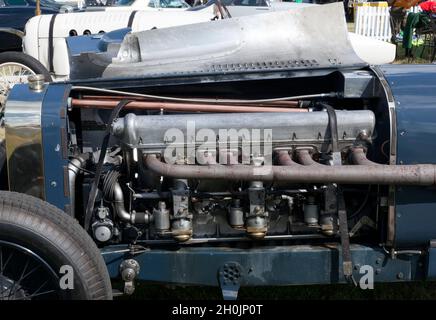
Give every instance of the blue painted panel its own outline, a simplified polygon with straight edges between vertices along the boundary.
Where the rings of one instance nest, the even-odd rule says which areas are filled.
[[[43,151],[45,187],[46,193],[46,201],[59,208],[68,212],[67,207],[69,203],[67,166],[68,162],[67,154],[66,150],[67,146],[66,144],[67,138],[65,129],[67,124],[66,117],[67,100],[70,89],[70,85],[58,84],[51,84],[47,89],[44,101],[42,107],[42,116],[41,116]],[[61,138],[64,134],[64,139]]]
[[[429,280],[431,280],[435,281],[436,279],[436,248],[434,247],[430,247],[428,251],[427,262],[427,275],[426,275]]]
[[[140,280],[182,284],[188,284],[218,286],[218,272],[223,265],[230,262],[236,262],[241,266],[243,279],[241,285],[248,286],[321,284],[340,283],[345,282],[342,272],[342,257],[340,244],[326,246],[310,246],[304,245],[254,248],[248,249],[209,247],[205,248],[185,247],[175,250],[165,250],[153,249],[137,255],[131,256],[127,253],[120,253],[120,249],[128,248],[124,246],[110,246],[101,250],[111,278],[119,278],[119,266],[124,259],[133,258],[138,261],[141,267],[139,276]],[[359,272],[361,266],[368,265],[374,268],[374,282],[385,282],[406,281],[423,279],[425,275],[424,266],[416,255],[412,256],[405,255],[392,260],[381,248],[355,245],[350,246],[354,267],[354,276],[357,281],[363,276]]]
[[[101,41],[102,35],[84,35],[82,36],[75,36],[66,38],[67,45],[70,55],[78,55],[82,53],[98,52],[100,51],[98,47],[99,42]]]
[[[112,43],[121,43],[127,33],[131,32],[131,28],[122,28],[101,34],[91,35],[76,36],[72,37],[67,37],[66,40],[70,55],[77,55],[85,53],[95,53],[108,51],[107,50],[108,45]]]
[[[388,65],[382,67],[395,99],[396,108],[397,142],[397,164],[436,164],[436,65]],[[395,242],[397,246],[413,246],[428,245],[429,240],[436,238],[436,188],[401,187],[397,189],[396,195]]]

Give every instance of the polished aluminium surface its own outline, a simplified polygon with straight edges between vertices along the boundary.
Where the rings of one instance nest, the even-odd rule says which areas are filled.
[[[216,137],[220,136],[223,129],[228,130],[237,130],[239,135],[245,131],[253,134],[252,130],[256,129],[261,131],[260,139],[264,139],[264,133],[271,129],[273,145],[280,143],[320,145],[328,143],[330,138],[329,123],[327,112],[314,112],[296,113],[292,112],[284,113],[255,113],[245,114],[241,113],[227,114],[190,114],[168,115],[137,116],[131,113],[115,122],[112,129],[115,136],[131,147],[144,148],[161,148],[169,145],[177,145],[176,141],[172,143],[171,129],[181,130],[184,137],[183,142],[187,142],[191,133],[194,135],[202,129],[213,131]],[[362,131],[366,131],[369,136],[373,134],[375,123],[375,114],[369,110],[360,110],[358,111],[336,111],[337,117],[338,129],[341,133],[339,143],[348,145],[354,142]],[[251,138],[254,143],[255,135]]]
[[[5,134],[7,157],[7,164],[10,190],[35,196],[44,199],[45,197],[43,158],[41,123],[41,114],[43,98],[45,94],[45,90],[37,92],[29,89],[28,85],[15,85],[8,98],[5,109]]]
[[[393,94],[386,78],[381,68],[381,67],[374,66],[372,69],[379,79],[388,109],[390,137],[389,162],[391,165],[396,164],[397,136],[396,113],[396,107]],[[388,245],[392,245],[394,243],[395,233],[395,218],[396,214],[395,199],[395,186],[389,186],[388,208],[387,227],[387,237],[386,241]]]
[[[294,70],[365,66],[366,64],[355,53],[349,40],[342,3],[335,3],[327,5],[304,7],[297,9],[251,16],[247,16],[210,22],[137,32],[126,35],[122,43],[116,59],[91,54],[89,58],[94,64],[106,68],[101,76],[105,78],[162,75],[210,73],[255,72],[273,70]]]

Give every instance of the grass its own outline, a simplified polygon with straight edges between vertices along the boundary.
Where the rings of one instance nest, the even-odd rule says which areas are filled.
[[[279,300],[283,299],[290,300],[436,300],[436,283],[428,282],[415,282],[413,283],[376,283],[373,290],[364,290],[356,288],[351,285],[322,285],[278,287],[242,287],[239,292],[239,300]],[[169,299],[182,300],[216,300],[221,299],[221,293],[219,288],[211,287],[198,287],[196,286],[171,288],[167,286],[154,284],[138,283],[134,295],[127,297],[122,297],[119,299],[140,300],[165,300]]]
[[[430,63],[430,51],[427,47],[423,53],[423,46],[416,46],[412,48],[412,57],[405,57],[405,49],[403,48],[401,43],[397,44],[397,45],[397,49],[396,60],[392,63],[397,64],[421,64]],[[354,32],[355,30],[353,22],[347,22],[347,26],[348,32]]]

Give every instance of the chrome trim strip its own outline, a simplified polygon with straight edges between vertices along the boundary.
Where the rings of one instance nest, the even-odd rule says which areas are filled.
[[[394,97],[390,87],[387,81],[381,68],[375,66],[371,68],[377,76],[381,84],[387,100],[390,123],[390,151],[389,164],[396,165],[397,147],[396,109]],[[395,186],[390,186],[389,188],[388,205],[389,203],[388,212],[388,222],[387,241],[387,245],[392,246],[394,245],[395,233],[395,216],[396,212],[395,203]]]

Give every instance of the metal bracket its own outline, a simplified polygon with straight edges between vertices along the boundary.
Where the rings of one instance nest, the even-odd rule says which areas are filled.
[[[134,293],[135,289],[134,281],[135,279],[138,275],[140,270],[140,266],[138,262],[136,260],[132,259],[127,259],[122,262],[120,266],[120,273],[123,281],[125,282],[124,287],[124,294],[130,295]]]
[[[227,262],[219,268],[218,273],[219,285],[222,291],[223,299],[226,300],[236,300],[237,298],[241,283],[242,283],[244,271],[242,266],[236,262]]]
[[[374,229],[376,228],[375,222],[370,218],[367,216],[363,216],[355,225],[349,233],[349,236],[352,237],[356,234],[361,227],[366,226],[370,227]]]

